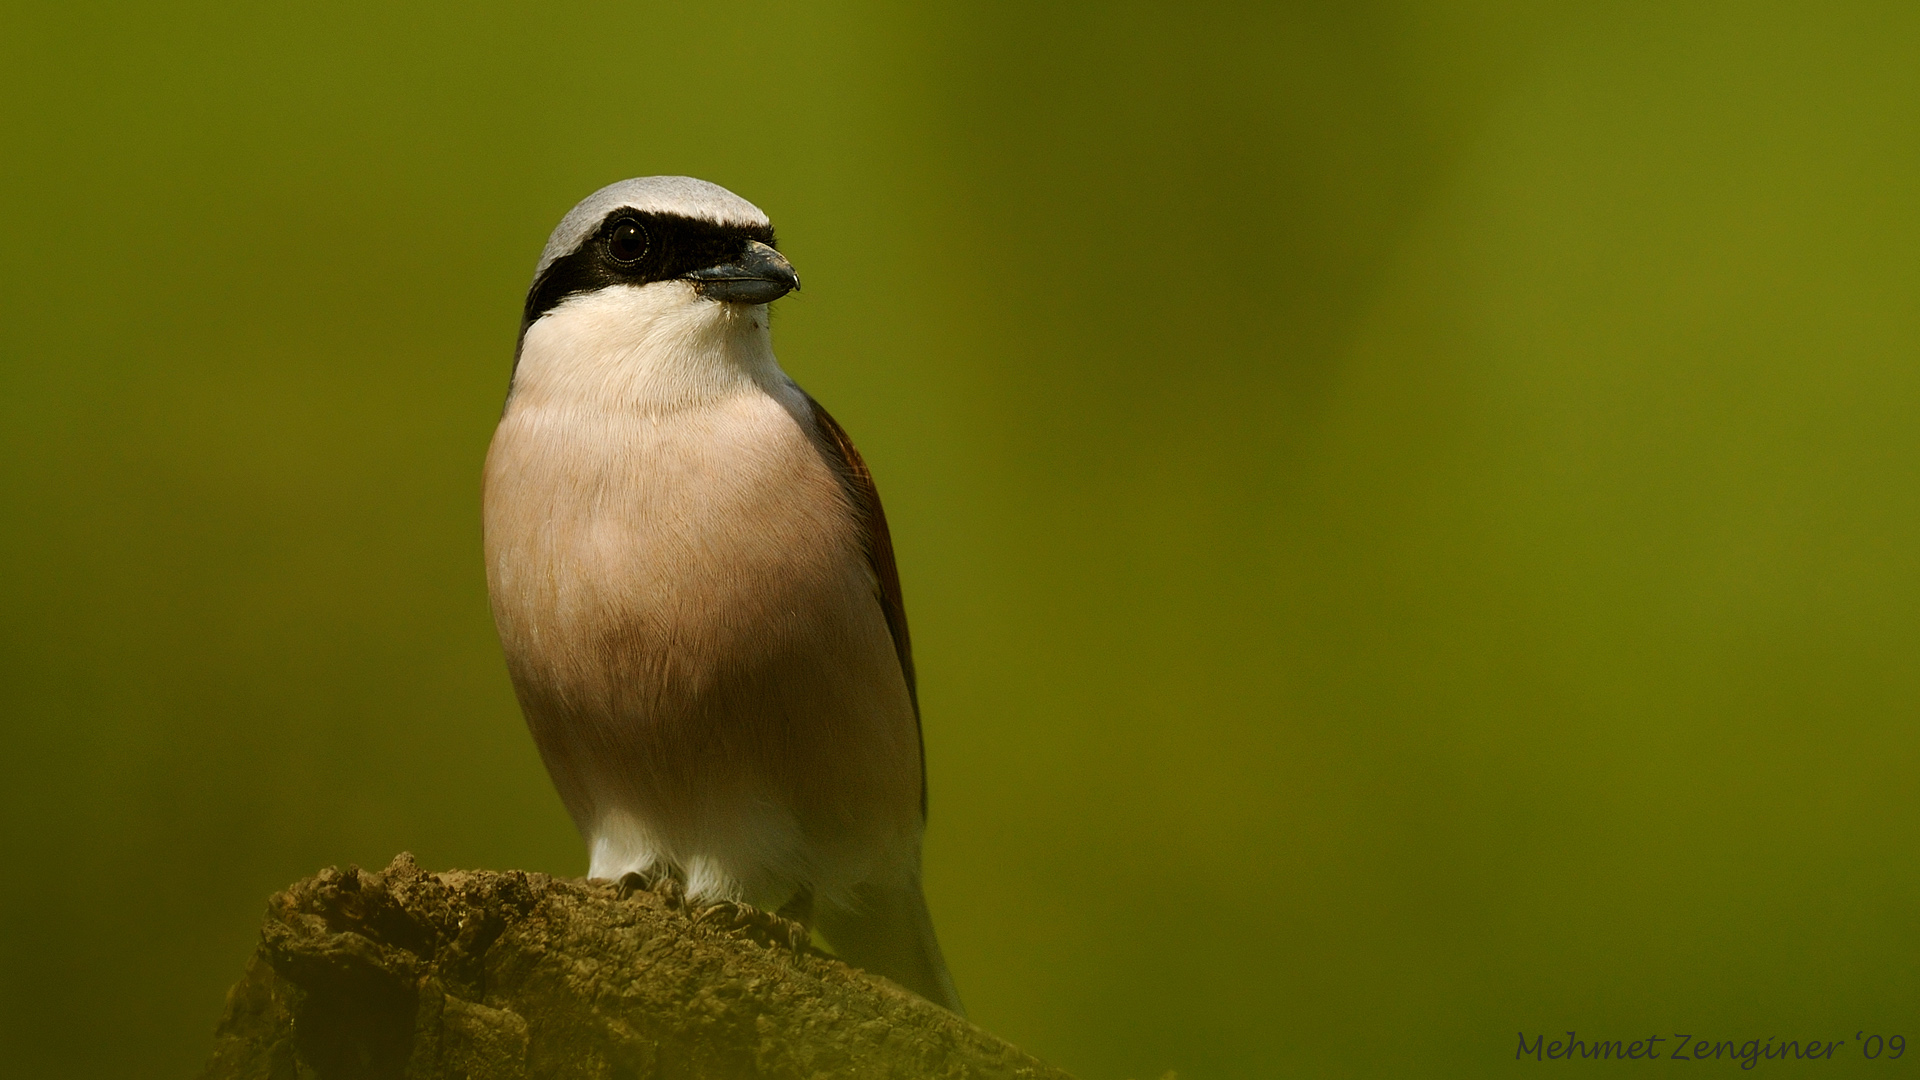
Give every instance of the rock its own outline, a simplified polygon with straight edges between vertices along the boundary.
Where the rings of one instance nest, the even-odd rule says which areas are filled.
[[[690,910],[672,881],[626,895],[616,886],[516,871],[425,873],[404,853],[382,872],[328,869],[271,898],[259,947],[227,1001],[206,1080],[606,1080],[865,1077],[1069,1080],[1065,1074],[890,982],[852,968],[809,946],[805,929],[780,917],[731,903]]]

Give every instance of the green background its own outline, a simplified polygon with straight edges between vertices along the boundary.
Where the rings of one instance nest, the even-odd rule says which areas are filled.
[[[269,892],[326,864],[379,865],[408,848],[428,866],[584,871],[585,858],[520,724],[490,625],[479,554],[478,470],[504,390],[521,297],[546,232],[578,197],[627,175],[688,172],[726,185],[768,210],[808,287],[775,309],[782,361],[858,438],[888,499],[920,665],[933,793],[927,889],[959,983],[978,1022],[1088,1079],[1483,1074],[1516,1066],[1516,1032],[1847,1039],[1835,1062],[1763,1070],[1894,1073],[1912,1062],[1858,1062],[1855,1031],[1920,1036],[1920,866],[1915,857],[1920,729],[1920,10],[1909,4],[1446,5],[1334,2],[1282,6],[856,5],[45,5],[0,13],[0,866],[0,1066],[22,1076],[185,1076],[200,1064]]]

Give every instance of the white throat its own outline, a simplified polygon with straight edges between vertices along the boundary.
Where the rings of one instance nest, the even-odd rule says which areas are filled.
[[[705,404],[757,389],[779,398],[790,383],[771,350],[767,307],[724,303],[701,298],[689,282],[667,281],[638,286],[620,285],[570,297],[542,316],[526,332],[509,396],[508,411],[553,409],[574,413],[660,414]]]

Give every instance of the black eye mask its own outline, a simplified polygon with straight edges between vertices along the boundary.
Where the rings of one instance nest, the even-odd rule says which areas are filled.
[[[639,285],[677,279],[740,259],[752,241],[777,247],[771,226],[724,224],[679,215],[622,208],[608,214],[598,229],[567,255],[557,258],[542,271],[529,290],[523,311],[521,338],[529,326],[569,296],[621,284]]]

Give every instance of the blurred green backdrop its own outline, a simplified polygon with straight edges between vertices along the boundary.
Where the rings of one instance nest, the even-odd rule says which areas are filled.
[[[1512,1067],[1517,1031],[1840,1039],[1909,1030],[1920,995],[1915,808],[1920,678],[1920,10],[1909,4],[1465,4],[1327,2],[1272,6],[1024,5],[15,5],[0,15],[0,601],[1,803],[0,1066],[20,1076],[185,1076],[197,1068],[270,891],[321,866],[415,852],[426,865],[584,871],[584,857],[521,727],[492,634],[478,554],[478,469],[504,389],[522,291],[547,230],[579,196],[618,177],[685,172],[724,183],[771,212],[808,289],[777,307],[783,361],[858,436],[889,500],[920,662],[933,788],[928,890],[959,982],[980,1023],[1088,1078],[1479,1074]],[[1871,1071],[1848,1049],[1826,1071]]]

